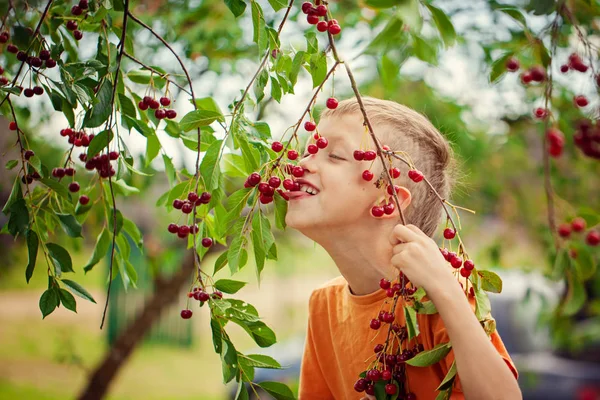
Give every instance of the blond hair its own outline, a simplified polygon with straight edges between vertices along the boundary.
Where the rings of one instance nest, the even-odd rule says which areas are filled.
[[[425,116],[408,107],[393,101],[379,99],[371,97],[362,97],[363,104],[376,136],[379,140],[381,145],[388,145],[392,151],[402,150],[407,153],[417,169],[421,171],[442,198],[447,200],[455,183],[456,163],[452,148],[447,140],[433,125]],[[408,178],[409,167],[400,160],[394,159],[392,164],[401,170],[401,175],[396,184],[403,186],[410,190],[412,197],[411,203],[404,213],[406,223],[416,225],[428,236],[432,237],[441,221],[443,210],[442,204],[429,187],[425,181],[417,183]],[[340,117],[348,114],[361,113],[358,101],[354,97],[340,102],[336,109],[326,109],[321,113],[320,118],[333,117]],[[371,138],[369,136],[369,149],[376,150]]]

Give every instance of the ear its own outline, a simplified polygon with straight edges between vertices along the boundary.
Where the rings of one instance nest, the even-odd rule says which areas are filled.
[[[386,193],[386,195],[379,197],[377,201],[374,205],[385,206],[387,198],[387,203],[393,203],[395,207],[394,212],[390,214],[385,214],[380,217],[373,217],[380,219],[397,219],[400,215],[397,209],[394,198]],[[412,195],[410,191],[406,187],[400,186],[397,194],[400,205],[403,212],[410,204],[412,199]]]

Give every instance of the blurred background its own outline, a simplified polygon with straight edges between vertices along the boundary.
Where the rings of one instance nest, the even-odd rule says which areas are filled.
[[[579,294],[581,303],[572,315],[564,316],[555,310],[566,293],[564,276],[553,274],[542,170],[542,124],[533,119],[532,110],[542,104],[542,89],[522,87],[517,74],[507,74],[494,84],[489,84],[491,65],[504,51],[518,49],[527,39],[516,21],[497,9],[495,1],[439,1],[433,3],[449,15],[459,36],[456,46],[444,50],[429,17],[421,27],[430,55],[411,56],[416,51],[395,32],[383,31],[393,11],[377,11],[355,1],[331,1],[331,10],[343,28],[337,50],[351,64],[363,94],[395,100],[424,113],[454,145],[464,176],[452,195],[453,203],[478,212],[461,214],[462,239],[478,266],[498,273],[504,279],[504,291],[490,295],[499,333],[518,367],[524,399],[600,399],[600,274],[596,268],[599,252],[591,252],[592,272]],[[61,308],[42,320],[38,302],[47,285],[47,274],[40,261],[28,285],[25,280],[28,250],[23,240],[0,234],[0,399],[75,399],[88,383],[89,376],[105,359],[119,334],[128,329],[144,307],[164,295],[170,302],[126,360],[109,387],[108,399],[229,399],[236,388],[222,383],[221,359],[213,348],[208,308],[195,308],[193,319],[182,321],[178,312],[186,305],[188,284],[174,284],[173,278],[184,268],[188,252],[165,228],[178,217],[154,203],[170,187],[162,157],[145,163],[146,142],[135,132],[122,136],[135,159],[136,168],[153,176],[132,175],[125,180],[140,191],[119,198],[119,210],[139,227],[143,235],[143,255],[132,246],[131,261],[137,273],[137,289],[126,288],[118,276],[113,283],[106,326],[99,330],[106,293],[108,267],[104,261],[84,275],[82,267],[90,257],[105,218],[101,210],[90,212],[83,225],[84,240],[57,235],[57,240],[72,252],[75,280],[89,290],[97,304],[77,299],[77,314]],[[247,265],[232,278],[249,283],[234,296],[255,306],[265,323],[276,332],[278,344],[260,349],[238,325],[229,324],[227,329],[239,352],[271,354],[286,368],[282,370],[257,370],[255,380],[279,380],[297,390],[297,380],[307,321],[308,298],[313,289],[337,275],[337,269],[323,249],[293,230],[274,230],[279,261],[267,261],[258,286],[252,252]],[[172,43],[189,69],[198,97],[213,96],[223,111],[247,84],[258,65],[249,11],[236,19],[222,0],[182,1],[134,1],[132,10]],[[599,224],[600,170],[597,160],[583,156],[573,144],[574,121],[583,117],[598,117],[598,90],[584,74],[559,74],[558,69],[572,51],[583,50],[575,29],[564,27],[553,67],[555,83],[553,109],[567,138],[564,156],[552,163],[558,222],[584,215],[590,227]],[[58,165],[67,146],[57,132],[68,125],[62,114],[53,111],[48,98],[32,101],[13,97],[20,119],[26,122],[29,145],[49,165]],[[269,123],[274,141],[281,138],[286,128],[295,122],[313,94],[310,74],[302,71],[293,95],[284,96],[280,103],[269,96],[255,110],[246,110],[255,120]],[[175,66],[174,58],[145,31],[131,29],[137,57],[150,65]],[[515,2],[532,33],[539,33],[554,18],[552,1]],[[157,131],[161,144],[177,170],[193,171],[196,153],[162,130]],[[304,48],[307,23],[297,7],[281,34],[282,51]],[[574,1],[580,26],[598,46],[598,5]],[[0,124],[0,147],[3,161],[15,158],[16,150],[5,119]],[[0,201],[6,203],[16,171],[0,169]],[[83,60],[94,56],[96,37],[91,33],[80,42],[77,53]],[[192,109],[187,95],[172,88],[174,107],[181,116]],[[334,79],[337,98],[350,97],[348,79],[340,71]],[[400,1],[402,19],[416,25],[419,8]],[[210,274],[223,247],[215,245],[203,260],[203,268]],[[276,28],[285,11],[275,12],[263,1],[266,23]],[[227,177],[224,190],[228,195],[243,186],[243,177]],[[572,94],[586,94],[591,104],[585,111],[573,107]],[[535,56],[525,51],[519,56],[523,65],[537,64]],[[230,277],[227,267],[216,274],[215,279]],[[124,59],[124,70],[138,68]],[[0,54],[2,66],[14,62]],[[0,213],[1,226],[8,220]],[[112,11],[115,21],[122,14]],[[31,26],[37,22],[30,12]]]

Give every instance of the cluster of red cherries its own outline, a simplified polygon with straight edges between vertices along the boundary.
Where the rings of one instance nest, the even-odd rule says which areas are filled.
[[[324,20],[320,20],[320,18],[324,17],[328,14],[328,9],[326,5],[322,4],[320,0],[317,0],[315,5],[308,1],[303,3],[301,7],[303,13],[307,15],[307,22],[312,25],[316,25],[318,32],[325,32],[327,31],[333,35],[338,35],[341,31],[341,27],[337,20],[333,19],[328,21]]]
[[[583,119],[575,123],[576,129],[573,138],[575,145],[588,157],[600,160],[600,126],[588,119]]]
[[[223,295],[221,291],[215,290],[211,295],[199,287],[194,287],[192,291],[187,294],[188,298],[193,298],[198,301],[199,301],[201,306],[212,297],[213,300],[222,299]],[[192,317],[193,312],[189,309],[183,309],[180,314],[183,319],[188,319]]]
[[[567,239],[572,238],[573,233],[578,234],[584,232],[586,229],[586,221],[581,217],[575,217],[570,223],[566,222],[562,223],[558,226],[557,231],[560,237]],[[588,245],[593,247],[600,245],[600,232],[594,229],[590,229],[585,235],[585,240]],[[573,248],[571,251],[571,255],[574,259],[577,257],[576,250],[575,252]]]
[[[119,153],[115,151],[111,151],[107,154],[97,155],[88,160],[86,153],[81,153],[79,157],[80,161],[85,162],[85,169],[91,171],[95,169],[97,170],[101,178],[107,178],[115,175],[116,171],[110,162],[119,159]]]
[[[88,147],[95,135],[92,133],[88,135],[85,131],[81,130],[77,131],[71,128],[65,128],[60,130],[60,135],[64,137],[68,137],[68,143],[73,145],[77,147]]]
[[[185,214],[190,214],[195,206],[199,206],[203,204],[209,204],[212,196],[209,192],[204,192],[199,195],[194,192],[189,192],[185,200],[177,199],[173,200],[173,208],[180,210]],[[175,234],[180,238],[185,238],[190,234],[195,234],[199,232],[199,228],[197,224],[189,225],[178,225],[172,222],[168,227],[168,232]],[[201,240],[202,246],[207,248],[212,246],[213,242],[211,238],[206,237]]]
[[[79,16],[83,14],[89,7],[88,0],[80,0],[77,4],[72,6],[71,10],[71,14],[75,16]],[[73,32],[73,37],[78,41],[83,38],[83,32],[78,29],[78,25],[77,21],[73,20],[68,20],[66,26],[68,30]]]
[[[138,104],[139,109],[143,111],[148,110],[148,108],[155,110],[154,113],[155,117],[160,120],[165,118],[170,119],[176,118],[177,114],[174,109],[161,108],[160,106],[167,107],[171,104],[171,100],[167,97],[163,96],[158,101],[150,96],[145,96]]]
[[[446,261],[448,261],[455,270],[460,268],[459,272],[462,277],[467,278],[469,277],[475,266],[473,261],[469,259],[463,261],[461,257],[454,252],[449,251],[445,248],[440,250]],[[445,239],[450,240],[454,239],[456,235],[456,231],[451,228],[445,228],[443,235]]]
[[[378,344],[373,348],[376,355],[375,366],[371,366],[354,384],[354,389],[358,392],[365,392],[370,395],[375,395],[375,383],[381,380],[388,382],[385,386],[385,392],[389,395],[395,395],[398,391],[405,396],[397,398],[416,400],[416,395],[408,390],[406,386],[406,362],[424,350],[423,344],[415,344],[411,348],[408,344],[408,333],[406,327],[394,323],[395,316],[393,311],[380,310],[377,318],[370,320],[370,329],[379,330],[383,324],[388,324],[392,334],[396,335],[400,346],[395,352],[390,348],[388,352],[384,344]],[[379,284],[381,289],[385,291],[388,297],[400,296],[411,297],[416,291],[416,287],[406,287],[410,282],[406,276],[402,276],[398,279],[404,281],[404,286],[397,282],[393,283],[385,278],[381,279]],[[390,343],[394,343],[393,339]]]

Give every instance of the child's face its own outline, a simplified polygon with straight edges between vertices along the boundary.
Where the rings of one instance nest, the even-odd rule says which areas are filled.
[[[377,189],[374,184],[382,170],[380,161],[376,159],[371,170],[374,174],[373,181],[365,181],[362,177],[362,172],[370,167],[371,161],[356,161],[353,156],[354,150],[360,149],[361,140],[365,133],[362,116],[358,114],[352,114],[339,117],[323,118],[318,125],[318,132],[328,140],[328,146],[311,155],[305,149],[299,165],[306,169],[303,178],[319,190],[318,194],[289,200],[286,224],[295,229],[333,228],[334,230],[361,226],[367,219],[371,219],[370,210],[384,193],[384,189]],[[376,150],[369,136],[365,141],[368,145],[368,149]],[[316,141],[310,140],[307,145]]]

